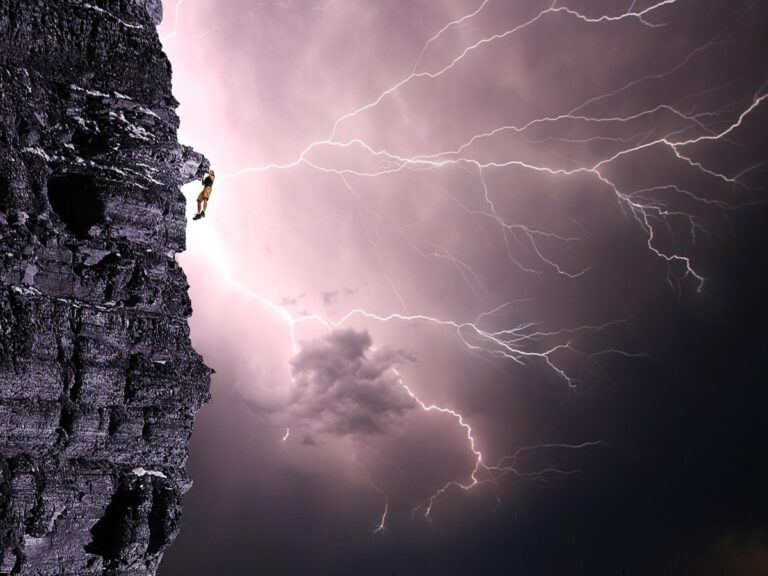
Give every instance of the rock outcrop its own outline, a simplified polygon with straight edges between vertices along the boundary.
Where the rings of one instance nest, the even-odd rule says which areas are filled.
[[[177,143],[176,102],[171,93],[171,70],[154,27],[161,17],[161,0],[0,0],[0,574],[44,575],[155,574],[163,552],[178,532],[182,496],[190,484],[184,468],[195,413],[208,398],[210,371],[191,347],[187,319],[191,312],[186,279],[174,257],[185,245],[185,202],[178,186],[200,176],[208,164],[201,155]]]

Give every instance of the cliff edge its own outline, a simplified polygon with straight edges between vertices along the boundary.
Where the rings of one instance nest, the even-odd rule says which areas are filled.
[[[182,494],[191,486],[184,468],[195,414],[209,396],[210,371],[191,347],[187,317],[191,314],[186,279],[174,256],[185,247],[185,201],[178,186],[200,176],[208,166],[203,156],[177,143],[176,102],[171,93],[171,69],[154,28],[161,16],[160,0],[0,0],[0,375],[0,574],[40,575],[155,574],[163,552],[178,533]]]

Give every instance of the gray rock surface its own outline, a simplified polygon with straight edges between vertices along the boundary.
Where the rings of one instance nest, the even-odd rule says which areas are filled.
[[[155,26],[161,15],[159,0],[0,0],[0,459],[0,574],[44,575],[155,574],[163,552],[178,533],[182,494],[191,486],[184,467],[195,414],[209,396],[210,371],[191,347],[187,319],[191,312],[185,277],[174,256],[184,248],[186,222],[180,185],[201,175],[208,164],[200,154],[178,144],[170,65],[162,51]]]

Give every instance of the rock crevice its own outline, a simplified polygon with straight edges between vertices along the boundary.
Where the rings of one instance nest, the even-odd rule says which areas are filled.
[[[0,574],[71,575],[156,573],[162,554],[178,532],[182,495],[191,485],[184,468],[195,413],[209,398],[210,371],[191,347],[187,319],[191,312],[186,279],[174,256],[185,247],[185,200],[178,188],[207,170],[205,158],[177,141],[176,101],[171,94],[171,70],[154,28],[162,16],[160,0],[63,0],[59,2],[0,0],[0,375]]]

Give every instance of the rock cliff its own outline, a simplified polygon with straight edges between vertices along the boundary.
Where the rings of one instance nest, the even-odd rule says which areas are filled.
[[[186,280],[174,256],[185,247],[185,202],[178,186],[200,176],[207,166],[205,158],[177,142],[176,102],[171,93],[171,70],[154,28],[161,16],[161,0],[0,0],[0,574],[68,575],[107,574],[155,574],[163,552],[178,533],[182,494],[191,486],[184,468],[195,413],[208,398],[210,371],[191,347],[187,319],[191,312]]]

